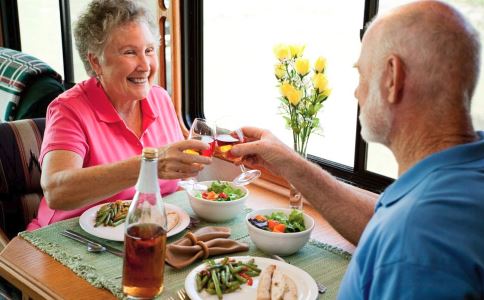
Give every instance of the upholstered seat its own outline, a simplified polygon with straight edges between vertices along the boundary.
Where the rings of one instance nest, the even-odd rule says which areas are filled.
[[[5,121],[10,121],[29,118],[36,118],[45,117],[47,106],[58,95],[65,90],[61,76],[48,65],[44,62],[28,54],[11,49],[0,47],[0,122]]]
[[[40,118],[36,119],[29,119],[0,123],[0,228],[9,239],[16,235],[19,231],[23,231],[36,213],[42,196],[42,190],[40,184],[41,169],[38,161],[45,125],[45,118]]]

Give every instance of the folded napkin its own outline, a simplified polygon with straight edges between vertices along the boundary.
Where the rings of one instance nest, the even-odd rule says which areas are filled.
[[[205,259],[210,256],[250,250],[249,249],[248,245],[229,239],[230,233],[230,229],[226,227],[220,227],[206,226],[194,232],[189,232],[182,238],[177,241],[167,245],[165,260],[166,263],[176,269],[180,269],[189,265],[199,259]]]

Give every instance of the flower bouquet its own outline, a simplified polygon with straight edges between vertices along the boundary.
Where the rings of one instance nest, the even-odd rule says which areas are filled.
[[[281,94],[279,98],[280,102],[281,113],[286,122],[287,127],[292,130],[294,150],[302,156],[306,158],[307,150],[307,145],[311,134],[319,130],[320,121],[318,117],[318,113],[322,108],[324,103],[330,95],[331,90],[328,86],[328,81],[325,75],[326,61],[325,57],[319,57],[315,62],[312,71],[309,60],[303,57],[305,46],[280,44],[274,47],[274,53],[278,62],[275,66],[275,74]],[[290,206],[301,209],[302,207],[302,199],[295,199],[294,202],[299,204]],[[301,198],[301,195],[294,190],[295,193]]]

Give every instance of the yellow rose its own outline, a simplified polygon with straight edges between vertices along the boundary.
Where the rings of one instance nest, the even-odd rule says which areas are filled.
[[[278,65],[275,65],[275,70],[274,68],[275,75],[277,79],[282,79],[284,77],[285,73],[284,65],[280,64],[276,64]]]
[[[281,94],[286,98],[287,98],[290,103],[295,106],[299,103],[302,97],[302,92],[289,83],[285,82],[280,86]]]
[[[289,45],[291,57],[295,58],[300,57],[302,56],[305,48],[305,45]]]
[[[326,89],[321,93],[324,95],[324,96],[329,97],[332,91],[332,89],[328,88]]]
[[[286,97],[288,92],[291,88],[292,86],[291,84],[287,82],[283,82],[280,87],[280,92],[282,96]]]
[[[273,49],[274,55],[275,53],[276,58],[282,61],[289,59],[290,57],[291,52],[290,51],[289,46],[288,46],[284,44],[277,44]]]
[[[320,93],[327,89],[328,81],[326,77],[323,73],[318,73],[314,75],[313,80],[313,84],[316,89],[317,89],[318,93]]]
[[[326,66],[326,59],[323,57],[321,56],[316,60],[315,65],[315,72],[318,73],[322,73],[324,70]]]
[[[295,62],[295,68],[298,74],[302,76],[304,76],[309,73],[310,69],[310,63],[308,59],[300,58],[298,58]]]

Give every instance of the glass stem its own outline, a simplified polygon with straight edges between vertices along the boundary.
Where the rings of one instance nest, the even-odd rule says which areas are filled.
[[[242,173],[246,173],[247,171],[247,170],[244,165],[245,164],[240,164],[240,168]]]

